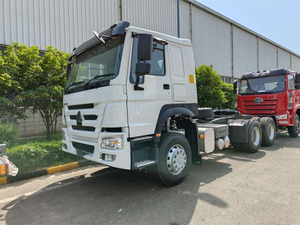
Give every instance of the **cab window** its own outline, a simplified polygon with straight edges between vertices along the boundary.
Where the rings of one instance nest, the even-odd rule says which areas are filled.
[[[288,81],[289,89],[291,90],[295,90],[295,86],[294,77],[293,75],[288,75]]]
[[[150,61],[146,61],[151,64],[151,68],[150,75],[163,76],[165,75],[165,66],[164,45],[157,43],[159,42],[153,41],[153,47],[152,58]],[[134,84],[136,80],[135,68],[138,60],[137,57],[138,37],[135,37],[133,43],[133,48],[131,64],[130,79],[130,83]],[[140,82],[138,83],[144,83],[144,79],[143,76],[140,76]]]

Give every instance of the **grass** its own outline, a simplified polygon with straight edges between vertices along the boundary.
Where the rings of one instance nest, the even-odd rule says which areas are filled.
[[[12,163],[13,162],[19,169],[19,174],[21,174],[39,169],[47,167],[55,166],[73,162],[84,159],[83,158],[61,151],[62,141],[62,135],[57,133],[51,140],[47,140],[45,137],[33,139],[19,139],[9,146],[7,150],[7,155]]]

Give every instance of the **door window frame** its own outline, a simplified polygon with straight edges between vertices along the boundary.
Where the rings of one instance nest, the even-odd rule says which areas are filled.
[[[137,62],[137,50],[138,36],[134,37],[133,36],[132,46],[131,50],[132,50],[130,67],[130,71],[129,80],[131,84],[135,84],[135,80],[133,77],[134,74],[136,77],[135,71],[133,74],[133,70],[135,70],[135,64],[133,64],[133,62]],[[165,46],[161,44],[160,44],[154,40],[153,41],[153,46],[155,42],[156,43],[162,47],[156,48],[153,47],[154,50],[153,51],[156,49],[163,52],[163,65],[164,73],[162,74],[151,74],[151,72],[150,71],[149,75],[154,76],[165,76],[166,74],[166,61],[165,50]],[[144,84],[144,75],[140,76],[139,84]],[[135,41],[137,42],[136,45],[136,49],[135,46]],[[133,59],[133,57],[136,57],[136,60]],[[151,62],[149,59],[147,62]]]

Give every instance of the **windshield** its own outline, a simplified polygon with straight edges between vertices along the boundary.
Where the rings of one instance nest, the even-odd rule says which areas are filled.
[[[239,94],[243,95],[243,94],[272,93],[277,93],[285,91],[286,87],[285,75],[281,75],[279,76],[259,77],[260,78],[245,79],[241,80],[240,83]]]
[[[73,63],[69,78],[67,84],[66,92],[73,92],[80,91],[91,88],[96,87],[100,87],[93,84],[104,82],[108,83],[108,81],[117,77],[119,72],[122,55],[124,40],[124,36],[121,36],[116,39],[109,39],[104,43],[100,43],[96,46],[83,53],[76,57]]]

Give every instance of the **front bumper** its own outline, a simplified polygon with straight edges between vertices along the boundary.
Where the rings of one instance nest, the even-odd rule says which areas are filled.
[[[130,143],[127,141],[128,137],[128,129],[123,127],[122,132],[100,132],[99,139],[98,137],[97,142],[93,142],[79,139],[68,134],[67,128],[62,128],[62,130],[64,137],[62,141],[62,150],[66,152],[84,157],[86,159],[107,165],[113,167],[117,168],[131,170],[131,164]],[[121,149],[115,150],[102,149],[100,146],[102,139],[108,137],[121,137],[123,141]],[[113,161],[106,161],[104,155],[106,154],[115,156]]]

